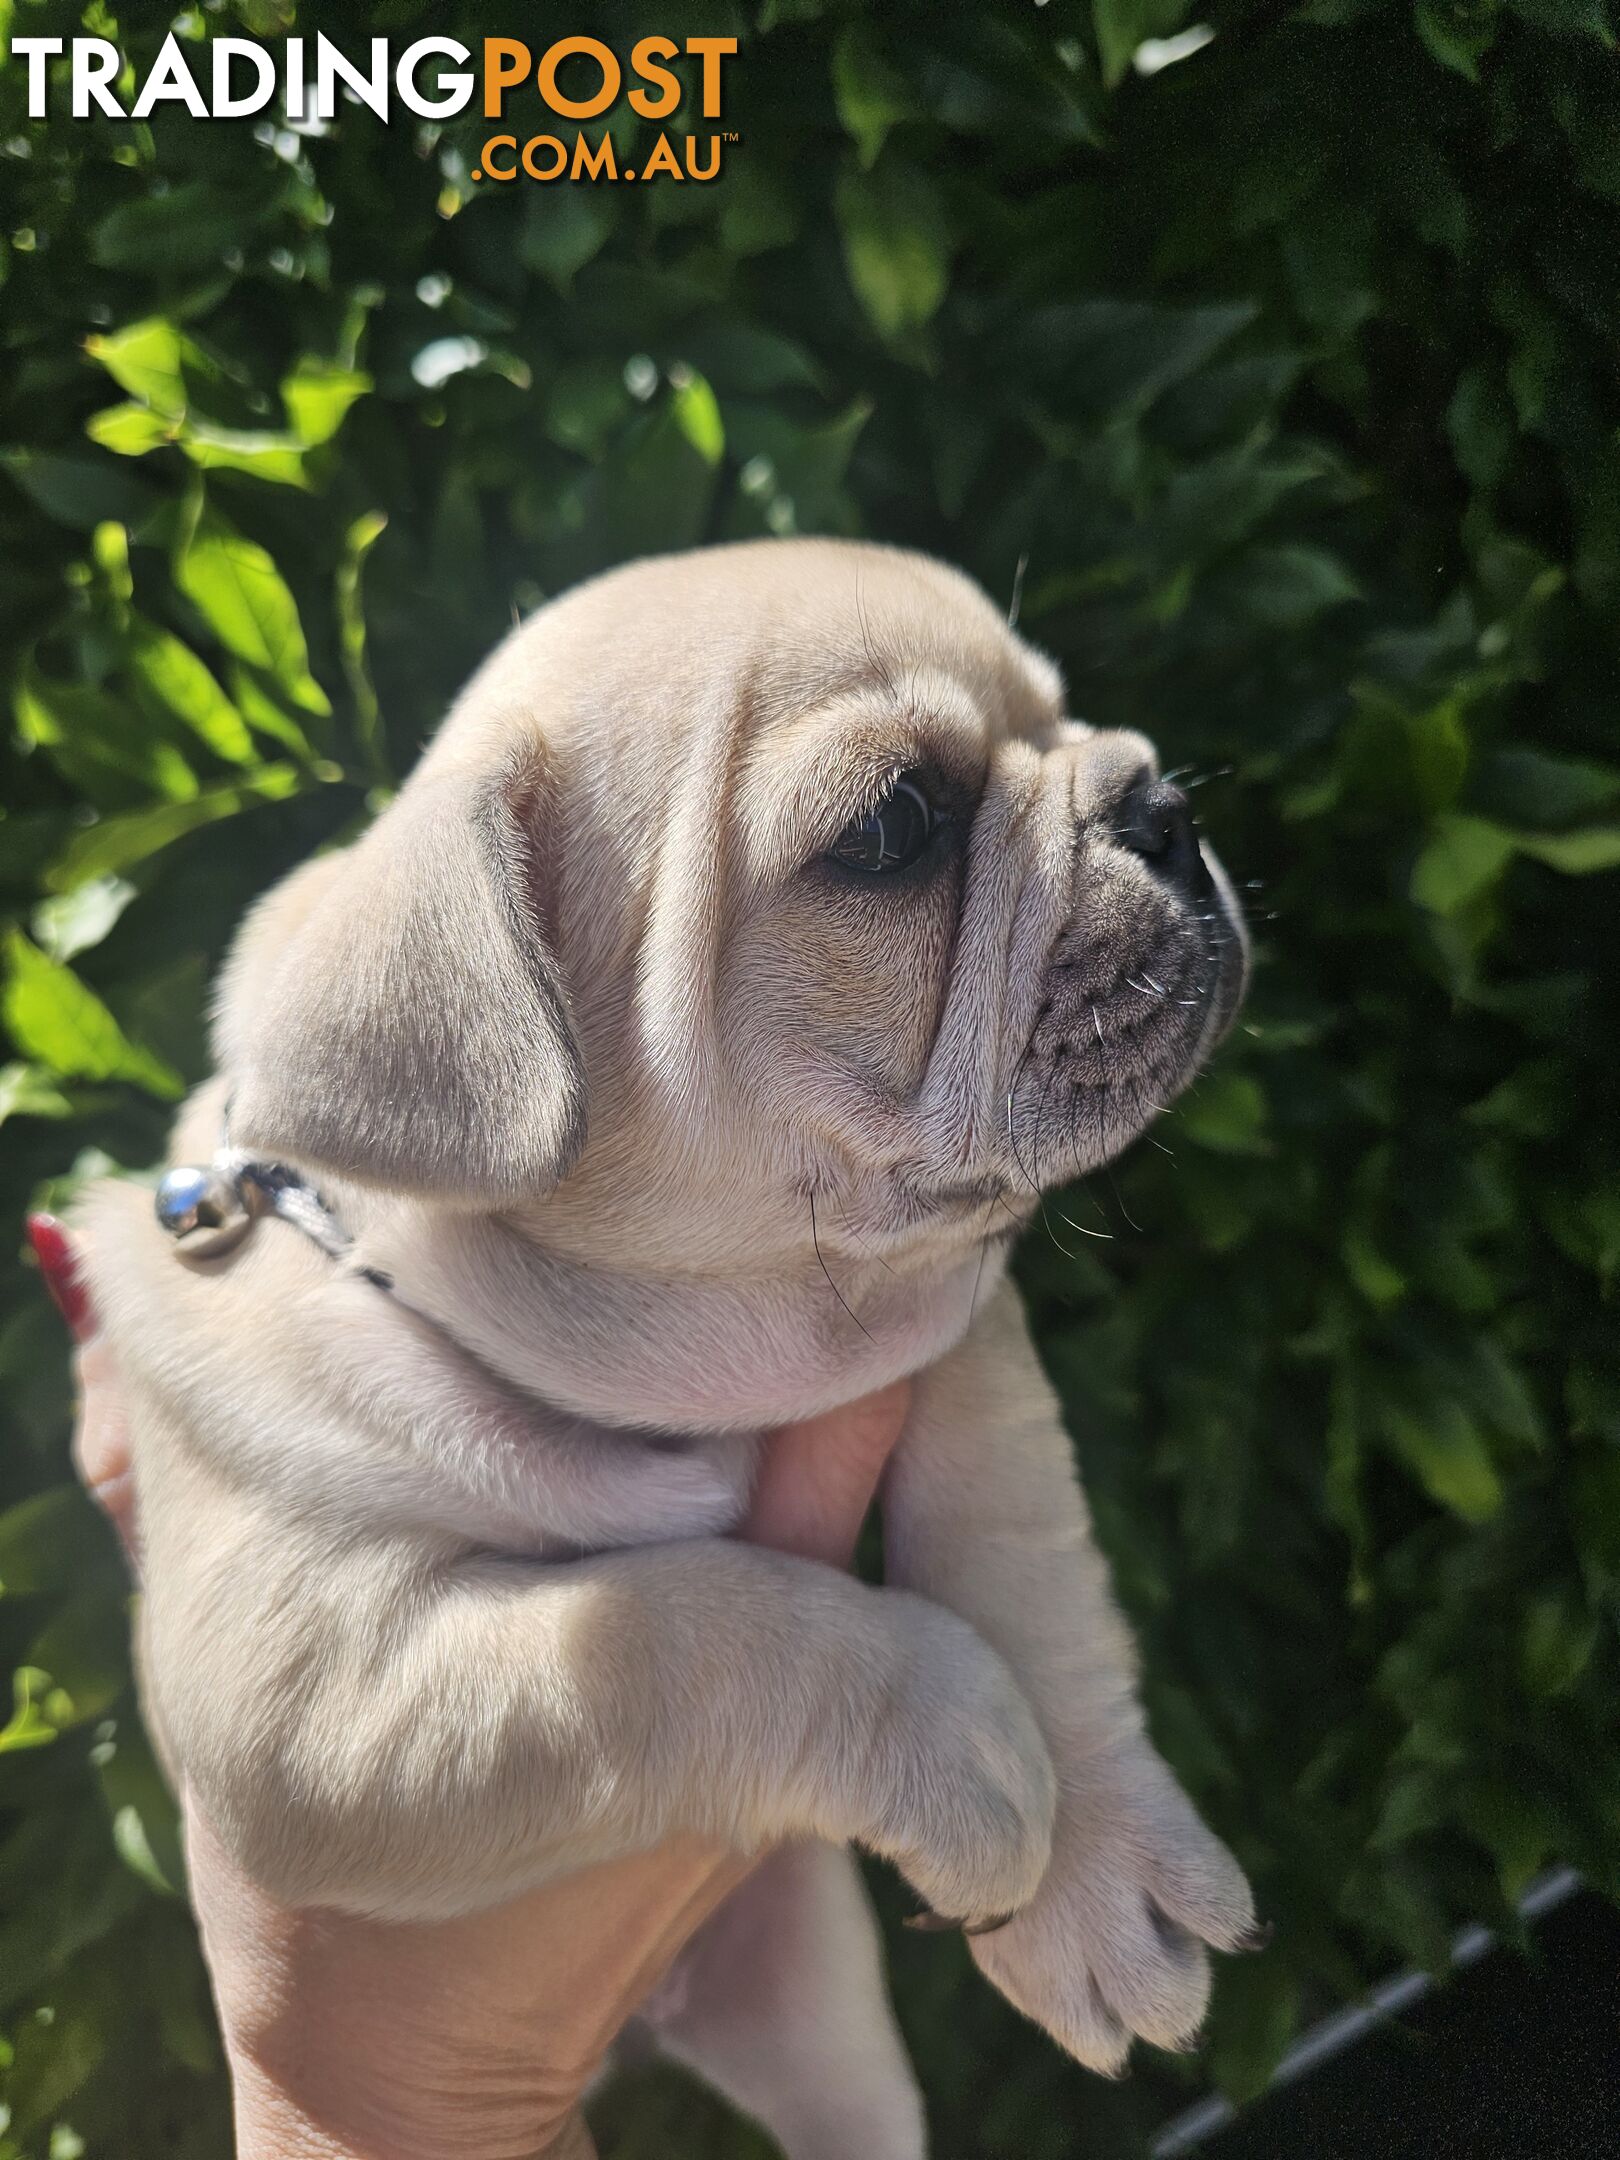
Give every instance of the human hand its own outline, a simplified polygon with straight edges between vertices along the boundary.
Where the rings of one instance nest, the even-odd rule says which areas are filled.
[[[749,1870],[741,1855],[693,1838],[586,1871],[500,1907],[442,1923],[408,1925],[280,1907],[238,1869],[209,1825],[185,1806],[189,1879],[233,2078],[240,2160],[497,2160],[584,2160],[591,2150],[577,2104],[617,2033],[672,1964],[684,1944]],[[845,1567],[906,1411],[910,1385],[901,1382],[847,1408],[782,1429],[770,1441],[742,1537],[783,1551]],[[87,1301],[72,1240],[51,1217],[34,1216],[28,1227],[44,1276],[75,1337],[81,1397],[73,1450],[80,1477],[113,1519],[138,1574],[139,1541],[130,1440],[115,1362]]]

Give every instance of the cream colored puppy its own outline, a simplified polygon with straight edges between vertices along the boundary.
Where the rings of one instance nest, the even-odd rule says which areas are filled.
[[[1064,1433],[1003,1263],[1037,1191],[1112,1157],[1195,1072],[1234,1010],[1245,965],[1235,906],[1145,740],[1066,719],[1060,679],[964,577],[878,546],[796,540],[637,563],[575,591],[518,628],[477,675],[399,798],[359,843],[297,872],[247,922],[218,999],[219,1077],[185,1111],[175,1159],[207,1159],[228,1097],[232,1146],[301,1168],[353,1244],[337,1256],[277,1219],[212,1261],[177,1253],[142,1194],[113,1187],[92,1208],[93,1286],[131,1387],[148,1585],[142,1643],[146,1704],[171,1759],[247,1867],[283,1899],[406,1917],[456,1913],[685,1830],[784,1851],[738,1893],[651,2009],[666,2044],[773,2128],[795,2160],[910,2160],[924,2148],[919,2103],[893,2029],[851,1843],[892,1859],[933,1909],[977,1927],[972,1953],[995,1985],[1085,2063],[1117,2070],[1133,2036],[1184,2043],[1207,2002],[1206,1945],[1237,1947],[1253,1928],[1248,1888],[1152,1749]],[[918,1375],[913,1410],[886,1486],[887,1588],[733,1542],[762,1431],[906,1375]]]

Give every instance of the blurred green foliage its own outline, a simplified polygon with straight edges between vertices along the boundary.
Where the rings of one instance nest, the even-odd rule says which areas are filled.
[[[1612,0],[1215,0],[1204,47],[1152,72],[1189,0],[864,8],[834,0],[651,0],[548,18],[547,33],[737,32],[724,121],[741,135],[717,184],[474,186],[483,126],[344,116],[321,134],[251,123],[27,121],[21,66],[0,71],[0,657],[5,692],[0,1210],[11,1220],[107,1163],[152,1165],[181,1086],[203,1073],[206,984],[243,906],[283,869],[362,822],[514,612],[620,558],[740,533],[862,532],[928,547],[973,569],[1064,662],[1080,715],[1146,727],[1206,788],[1208,821],[1255,904],[1259,965],[1250,1013],[1218,1068],[1123,1166],[1065,1199],[1022,1263],[1123,1593],[1143,1632],[1155,1732],[1255,1876],[1277,1945],[1222,1975],[1210,2061],[1228,2091],[1256,2089],[1298,2020],[1397,1960],[1434,1960],[1459,1918],[1493,1918],[1554,1857],[1619,1890],[1620,1401],[1611,1297],[1620,1254],[1611,871],[1620,860],[1620,84]],[[66,1476],[67,1355],[36,1277],[9,1240],[0,1289],[0,1671],[15,1672],[0,1748],[0,2157],[224,2155],[222,2083],[168,1809],[131,1707],[121,1564]],[[949,1944],[897,1937],[896,1984],[947,2156],[1129,2155],[1195,2072],[1154,2067],[1122,2089],[1083,2078],[997,2004]],[[667,2081],[621,2089],[603,2116],[608,2153],[758,2152],[707,2103]],[[159,7],[0,0],[0,34],[113,35],[144,71],[169,24]],[[295,3],[300,32],[524,31],[521,9]],[[181,39],[293,27],[295,0],[214,0],[177,18]]]

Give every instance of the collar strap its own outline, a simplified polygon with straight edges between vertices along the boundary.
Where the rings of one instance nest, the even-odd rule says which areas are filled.
[[[290,1223],[334,1260],[348,1259],[355,1243],[317,1191],[288,1166],[255,1158],[248,1151],[230,1147],[227,1125],[222,1123],[221,1144],[208,1164],[180,1166],[168,1171],[158,1185],[154,1206],[159,1224],[174,1239],[178,1256],[195,1262],[220,1258],[240,1244],[260,1216],[275,1215]]]

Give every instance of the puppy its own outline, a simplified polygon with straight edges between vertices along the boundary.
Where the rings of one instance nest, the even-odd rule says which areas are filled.
[[[965,578],[920,556],[844,542],[782,540],[632,564],[541,609],[485,663],[397,800],[358,843],[299,870],[248,918],[218,995],[218,1074],[181,1116],[175,1159],[220,1159],[296,1167],[295,1206],[206,1259],[164,1237],[144,1193],[108,1187],[90,1208],[93,1288],[129,1381],[144,1540],[143,1697],[168,1758],[249,1871],[284,1900],[417,1920],[461,1912],[686,1831],[771,1851],[652,2009],[664,2044],[768,2126],[795,2160],[916,2160],[922,2110],[895,2032],[851,1844],[891,1859],[935,1913],[968,1924],[981,1970],[1081,2062],[1117,2072],[1133,2037],[1185,2045],[1207,2003],[1206,1946],[1238,1947],[1254,1926],[1247,1885],[1152,1749],[1060,1418],[1003,1267],[1038,1190],[1106,1162],[1190,1079],[1230,1021],[1246,966],[1236,906],[1146,740],[1067,719],[1060,679]],[[884,1491],[887,1588],[735,1542],[763,1430],[910,1374],[915,1400]]]

